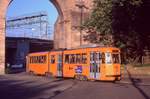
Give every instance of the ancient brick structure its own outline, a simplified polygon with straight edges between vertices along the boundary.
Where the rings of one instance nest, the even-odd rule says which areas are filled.
[[[76,6],[77,2],[77,1],[81,1],[79,0],[51,0],[52,2],[56,7],[59,13],[59,16],[57,21],[55,25],[55,31],[54,42],[55,42],[54,44],[56,49],[59,48],[72,48],[80,46],[80,34],[79,29],[80,21],[81,21],[80,19],[81,9],[80,9]],[[84,9],[83,14],[83,21],[84,19],[88,14],[92,5],[91,5],[92,0],[83,0],[84,2],[84,4],[87,8]]]
[[[50,0],[54,5],[57,9],[59,14],[57,21],[55,25],[55,33],[54,40],[55,48],[71,48],[78,47],[80,44],[80,35],[79,28],[77,28],[80,24],[80,10],[76,5],[76,1],[81,1],[79,0]],[[4,74],[5,66],[5,16],[7,9],[8,5],[14,0],[0,0],[0,74]],[[84,17],[85,15],[86,17],[89,12],[90,7],[91,9],[91,4],[92,0],[82,0],[85,1],[85,4],[84,4],[88,9],[84,9],[83,16]]]
[[[8,0],[0,0],[0,74],[4,74],[5,70],[5,16],[7,8],[8,5],[10,1]]]

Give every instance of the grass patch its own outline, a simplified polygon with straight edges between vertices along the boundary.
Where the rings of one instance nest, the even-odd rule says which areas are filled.
[[[134,67],[150,67],[150,64],[135,64]]]

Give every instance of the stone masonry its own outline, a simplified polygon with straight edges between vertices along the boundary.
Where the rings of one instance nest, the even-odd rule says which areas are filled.
[[[5,16],[8,5],[10,1],[8,0],[0,0],[0,74],[4,74],[5,72]]]
[[[74,48],[80,46],[80,35],[79,28],[77,28],[80,24],[80,10],[76,5],[76,1],[81,1],[79,0],[49,0],[53,3],[57,10],[59,14],[57,21],[55,24],[54,39],[54,43],[55,49],[62,48]],[[5,68],[5,19],[7,8],[9,5],[13,0],[0,0],[0,74],[4,74]],[[83,18],[88,15],[89,12],[92,5],[92,0],[82,0],[85,1],[85,6],[89,9],[84,9],[83,16]]]
[[[55,49],[62,48],[72,48],[79,47],[80,45],[80,31],[79,33],[80,20],[81,16],[80,18],[81,11],[76,5],[77,2],[75,1],[81,1],[79,0],[51,0],[52,2],[56,7],[58,11],[59,15],[59,16],[55,25],[54,41]],[[84,21],[85,16],[86,18],[91,8],[92,4],[92,0],[82,0],[84,1],[84,5],[88,8],[86,9],[84,9],[83,14],[83,19]]]

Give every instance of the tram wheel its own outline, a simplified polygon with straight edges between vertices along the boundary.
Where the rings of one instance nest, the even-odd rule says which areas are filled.
[[[88,80],[87,76],[83,76],[84,80],[84,81],[88,81]]]

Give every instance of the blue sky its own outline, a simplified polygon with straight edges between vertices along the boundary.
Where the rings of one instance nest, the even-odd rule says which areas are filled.
[[[51,25],[53,26],[56,21],[58,14],[57,10],[56,9],[52,3],[48,0],[13,0],[13,1],[8,8],[6,16],[9,17],[19,16],[22,15],[30,13],[38,12],[42,11],[46,11],[48,13],[50,25]]]

